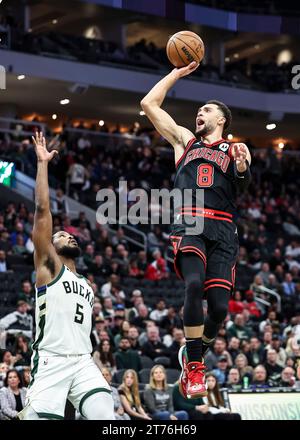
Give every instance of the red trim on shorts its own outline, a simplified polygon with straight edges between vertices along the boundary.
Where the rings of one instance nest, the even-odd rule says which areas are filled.
[[[232,283],[227,280],[223,279],[212,279],[205,281],[204,285],[205,284],[210,283],[216,281],[220,281],[226,283],[230,285],[232,285]]]
[[[186,247],[179,249],[184,253],[194,253],[199,256],[199,257],[202,261],[204,265],[204,269],[206,270],[206,258],[204,254],[197,248],[192,246],[184,246]]]
[[[177,168],[179,164],[186,155],[188,151],[197,138],[193,137],[195,138],[191,138],[188,142],[182,155],[175,164],[176,169]]]
[[[175,254],[174,259],[174,264],[173,262],[174,266],[174,269],[176,274],[178,278],[183,279],[183,278],[178,268],[177,269],[176,256]]]
[[[229,213],[224,211],[216,210],[209,208],[205,208],[189,206],[185,206],[180,210],[186,210],[184,209],[199,211],[204,211],[204,213],[206,213],[210,214],[211,213],[220,215],[227,216],[231,218],[233,217],[233,215]]]
[[[230,291],[232,290],[231,287],[223,285],[224,284],[213,284],[211,285],[210,285],[204,288],[204,292],[205,291],[211,288],[216,287],[221,287]]]
[[[224,217],[220,217],[213,214],[209,215],[210,214],[197,213],[193,211],[190,211],[182,210],[181,214],[184,214],[191,215],[194,217],[201,217],[208,218],[216,220],[226,221],[230,223],[232,223],[232,220]]]

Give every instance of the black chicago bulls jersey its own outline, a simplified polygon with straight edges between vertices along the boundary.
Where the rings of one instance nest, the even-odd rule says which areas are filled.
[[[235,208],[236,189],[234,167],[234,161],[231,152],[232,146],[223,139],[210,145],[194,138],[188,143],[182,156],[176,164],[177,171],[174,184],[174,188],[179,189],[184,194],[183,190],[188,189],[192,190],[192,197],[188,202],[183,195],[183,203],[177,204],[175,203],[174,216],[175,221],[172,228],[172,235],[184,235],[186,227],[185,219],[189,216],[197,217],[202,217],[204,225],[203,233],[209,238],[216,239],[219,234],[216,230],[222,228],[226,223],[232,229],[232,221]],[[197,192],[198,188],[203,191]]]

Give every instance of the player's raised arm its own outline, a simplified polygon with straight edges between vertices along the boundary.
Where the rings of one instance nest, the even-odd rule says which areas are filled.
[[[141,105],[145,113],[159,133],[171,143],[175,150],[175,154],[177,155],[177,149],[179,158],[182,153],[185,146],[190,139],[194,136],[192,132],[187,129],[176,124],[173,118],[165,111],[161,107],[166,95],[169,90],[177,81],[179,79],[193,72],[199,65],[195,62],[191,62],[188,66],[174,69],[166,76],[154,86],[141,102]]]
[[[37,271],[41,267],[52,263],[53,267],[53,272],[58,272],[56,266],[61,264],[60,263],[52,244],[52,217],[50,209],[49,187],[48,180],[48,163],[57,153],[56,149],[49,153],[47,150],[45,138],[41,132],[36,134],[33,140],[37,157],[37,171],[35,191],[35,214],[33,232],[33,239],[35,251],[34,256]]]

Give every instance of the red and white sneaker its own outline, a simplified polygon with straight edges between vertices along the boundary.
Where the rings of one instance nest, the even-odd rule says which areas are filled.
[[[205,371],[206,367],[203,362],[189,362],[186,367],[187,371],[187,381],[185,389],[185,392],[188,399],[193,399],[201,397],[207,396],[207,390],[205,378]]]
[[[186,393],[187,379],[187,372],[188,374],[187,365],[188,361],[187,354],[186,345],[184,345],[180,347],[178,354],[178,360],[182,370],[180,375],[179,382],[179,390],[182,395],[186,400],[187,397]]]

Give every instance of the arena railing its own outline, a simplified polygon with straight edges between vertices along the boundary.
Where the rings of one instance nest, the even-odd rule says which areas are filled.
[[[279,294],[275,291],[263,286],[256,286],[254,289],[255,296],[255,300],[261,303],[261,304],[265,304],[266,306],[270,306],[271,304],[271,302],[270,302],[265,299],[258,296],[261,293],[269,295],[271,297],[277,298],[276,299],[278,307],[278,311],[281,312],[281,298]]]
[[[24,130],[23,127],[30,127],[35,126],[39,127],[39,129],[45,133],[46,125],[46,124],[40,122],[23,120],[24,119],[17,119],[4,117],[0,117],[0,132],[5,133],[11,134],[15,136],[17,135],[27,137],[27,136],[31,136],[34,134],[32,130]],[[15,128],[11,128],[11,124],[16,126]]]
[[[125,145],[129,147],[133,147],[144,146],[143,138],[138,136],[132,135],[128,133],[119,134],[115,133],[110,133],[95,131],[84,128],[64,127],[64,131],[68,132],[72,135],[73,134],[75,139],[78,139],[78,135],[86,135],[90,138],[93,137],[101,139],[105,141],[107,147],[111,147],[114,148],[119,147]]]

